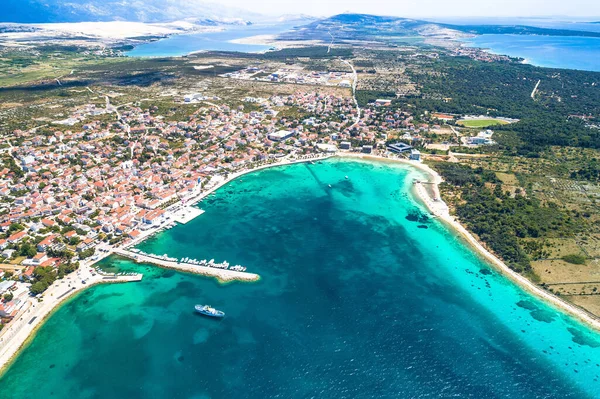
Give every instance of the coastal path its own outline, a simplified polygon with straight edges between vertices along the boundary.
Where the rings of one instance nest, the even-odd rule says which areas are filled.
[[[29,336],[40,326],[48,315],[62,302],[76,293],[95,284],[138,281],[142,278],[142,274],[128,275],[107,275],[98,273],[85,261],[77,271],[70,274],[64,278],[56,281],[43,293],[42,301],[33,297],[27,298],[27,303],[11,323],[7,325],[0,336],[0,369],[6,365],[15,355]]]

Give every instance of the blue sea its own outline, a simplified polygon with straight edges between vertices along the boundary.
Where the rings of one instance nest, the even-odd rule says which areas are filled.
[[[600,38],[588,37],[522,35],[486,34],[472,38],[462,40],[467,46],[487,49],[492,53],[524,58],[526,63],[544,67],[561,68],[595,71],[600,71]]]
[[[428,214],[412,194],[412,182],[421,173],[402,165],[334,159],[314,164],[299,164],[260,171],[236,179],[198,205],[207,212],[190,222],[162,233],[138,246],[148,252],[242,264],[262,276],[260,282],[221,284],[210,278],[142,265],[114,257],[102,262],[105,269],[144,272],[142,282],[96,286],[84,291],[53,314],[0,380],[0,398],[128,398],[258,398],[530,398],[583,399],[600,397],[600,335],[527,293],[485,263],[450,230]],[[194,304],[210,304],[227,314],[221,321],[194,314]]]
[[[291,29],[294,26],[290,24],[277,24],[275,25],[264,25],[233,27],[229,27],[222,31],[218,32],[185,34],[172,36],[152,42],[147,43],[137,46],[126,54],[133,57],[164,57],[183,56],[198,51],[228,51],[254,53],[263,52],[270,49],[272,46],[232,43],[231,40],[245,38],[260,35],[274,35]]]

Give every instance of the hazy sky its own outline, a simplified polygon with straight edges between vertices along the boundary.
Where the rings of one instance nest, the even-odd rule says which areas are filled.
[[[584,17],[600,16],[600,0],[456,0],[452,1],[444,0],[252,0],[220,0],[219,3],[261,13],[272,14],[302,13],[319,16],[326,16],[347,11],[383,15],[389,15],[413,17],[442,16],[574,16]]]

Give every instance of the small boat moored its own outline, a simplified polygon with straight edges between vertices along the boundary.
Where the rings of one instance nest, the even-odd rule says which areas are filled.
[[[195,308],[196,312],[197,312],[203,315],[216,318],[223,318],[225,315],[225,313],[214,308],[208,305],[196,305]]]

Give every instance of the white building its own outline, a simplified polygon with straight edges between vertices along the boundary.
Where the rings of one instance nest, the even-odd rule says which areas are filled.
[[[393,100],[385,99],[377,99],[375,102],[376,106],[390,106],[392,101]]]
[[[467,138],[467,142],[468,144],[479,145],[492,145],[497,143],[492,139],[493,131],[491,130],[485,130],[487,131],[483,131],[479,132],[477,136]]]
[[[421,161],[421,156],[420,151],[416,150],[417,149],[412,149],[410,154],[409,157],[410,160]]]
[[[281,130],[276,132],[268,134],[268,138],[273,141],[277,141],[278,142],[283,141],[293,136],[293,132],[292,132],[285,130]]]
[[[331,144],[318,143],[320,144],[316,144],[316,148],[320,151],[328,153],[334,153],[337,151],[337,147],[335,145]]]

